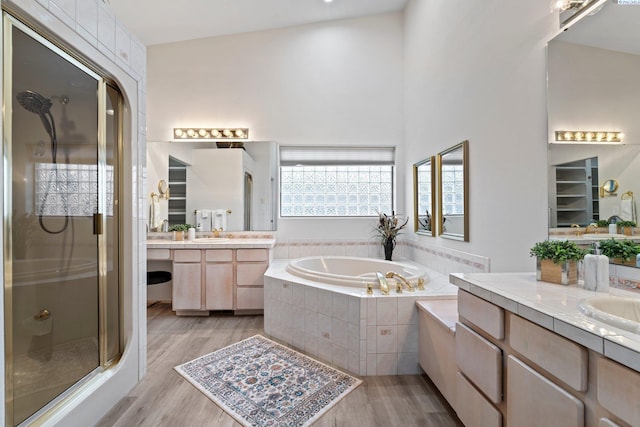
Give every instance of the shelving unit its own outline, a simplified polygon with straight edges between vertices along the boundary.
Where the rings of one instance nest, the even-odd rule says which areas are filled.
[[[168,203],[168,217],[169,225],[180,224],[186,223],[186,199],[187,177],[187,166],[183,163],[170,156],[169,159],[169,169],[168,173],[170,193],[170,197]]]
[[[557,165],[555,169],[556,191],[556,227],[567,227],[575,224],[585,226],[599,219],[598,174],[597,157]]]

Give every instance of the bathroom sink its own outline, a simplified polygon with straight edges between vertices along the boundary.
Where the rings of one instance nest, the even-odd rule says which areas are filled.
[[[640,298],[623,297],[617,296],[604,295],[585,299],[579,302],[578,308],[586,315],[615,327],[636,333],[640,333]]]
[[[211,238],[197,238],[192,241],[195,243],[222,243],[227,242],[231,239],[227,238],[217,238],[213,237]]]
[[[589,239],[601,240],[614,238],[615,239],[622,239],[630,237],[622,234],[615,234],[599,233],[597,234],[583,234],[582,238]]]

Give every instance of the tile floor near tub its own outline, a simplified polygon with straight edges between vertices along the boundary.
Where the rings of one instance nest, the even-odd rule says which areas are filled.
[[[310,355],[359,375],[398,375],[419,373],[418,358],[418,317],[415,302],[418,298],[426,300],[430,297],[407,294],[383,296],[356,296],[330,292],[325,290],[265,276],[265,333],[292,345]]]

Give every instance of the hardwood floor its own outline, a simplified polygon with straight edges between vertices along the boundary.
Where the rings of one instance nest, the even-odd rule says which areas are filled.
[[[173,370],[175,366],[259,333],[263,334],[263,316],[234,316],[230,314],[213,314],[209,317],[179,317],[174,315],[169,304],[156,304],[148,308],[148,366],[146,375],[97,425],[101,427],[164,426],[240,426],[237,422]],[[426,376],[410,375],[406,376],[387,376],[363,377],[363,384],[340,401],[313,425],[318,427],[339,426],[404,426],[436,427],[443,426],[463,426]]]

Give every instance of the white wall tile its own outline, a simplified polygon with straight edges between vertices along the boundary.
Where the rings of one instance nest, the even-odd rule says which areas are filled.
[[[397,350],[398,352],[409,353],[418,353],[418,325],[398,325],[397,330],[397,337],[398,341]]]
[[[49,5],[49,11],[67,25],[71,28],[75,29],[76,11],[76,0],[50,0]]]
[[[366,375],[370,376],[374,375],[373,376],[377,375],[377,356],[379,356],[375,353],[371,353],[373,354],[367,354],[366,367]]]
[[[333,363],[333,346],[330,340],[320,338],[318,341],[318,356],[324,361],[328,363]]]
[[[376,353],[397,353],[398,347],[397,326],[376,326]]]
[[[350,351],[359,351],[360,347],[360,325],[349,323],[347,329],[347,349]]]
[[[398,318],[397,325],[405,324],[418,324],[418,312],[416,304],[416,297],[399,297],[398,300]]]
[[[319,313],[317,317],[318,319],[318,334],[320,338],[332,341],[334,340],[333,327],[333,319],[327,315]]]
[[[318,290],[318,312],[325,314],[329,316],[333,316],[333,293],[325,290]]]
[[[305,318],[304,322],[305,326],[305,332],[307,336],[313,336],[318,337],[318,316],[316,312],[309,310],[305,310]]]
[[[302,350],[306,349],[305,348],[305,335],[304,330],[294,328],[292,332],[293,345],[299,349]]]
[[[282,301],[289,304],[293,304],[293,286],[287,282],[283,282],[281,286],[281,295]]]
[[[293,312],[292,325],[294,329],[299,329],[303,331],[305,330],[305,311],[303,307],[296,306],[292,306]]]
[[[116,20],[115,31],[115,53],[116,63],[124,69],[128,69],[130,61],[130,37],[128,32],[121,22]]]
[[[316,312],[318,311],[318,289],[311,287],[305,287],[305,309],[310,310]]]
[[[349,296],[348,319],[349,324],[359,324],[360,316],[360,302],[361,298],[353,296]]]
[[[296,283],[294,284],[293,285],[293,292],[292,290],[293,298],[293,305],[299,307],[305,307],[305,286]]]
[[[348,370],[354,373],[359,374],[360,374],[360,363],[359,352],[349,351],[348,356]]]
[[[374,325],[368,325],[367,328],[367,336],[366,340],[367,346],[367,350],[366,350],[368,354],[372,354],[377,352],[377,327]]]
[[[367,303],[367,325],[376,325],[377,319],[377,302],[378,298],[371,297],[366,299]]]
[[[333,363],[342,368],[348,369],[349,365],[349,354],[346,348],[338,345],[333,344]]]
[[[348,311],[349,305],[348,296],[346,295],[334,293],[333,296],[333,317],[344,321],[348,321]]]
[[[398,298],[382,298],[377,298],[377,304],[376,325],[396,325],[398,321],[398,304],[397,302]]]
[[[376,375],[397,375],[398,371],[397,367],[398,361],[398,357],[397,353],[393,353],[389,354],[377,354],[376,361]]]
[[[310,334],[305,334],[305,336],[304,351],[313,356],[317,356],[318,354],[318,340],[317,336],[309,335]]]
[[[398,353],[398,375],[415,375],[420,373],[420,368],[418,362],[418,353]]]
[[[116,39],[115,18],[106,5],[102,4],[102,2],[98,2],[98,41],[100,50],[107,54],[111,53],[110,57],[115,59]]]
[[[77,21],[76,32],[80,29],[87,32],[92,38],[97,41],[98,33],[98,5],[96,1],[79,0],[76,4],[76,23]]]
[[[348,327],[346,326],[349,324],[345,321],[340,319],[334,318],[333,321],[333,342],[338,345],[347,349],[348,345]]]

